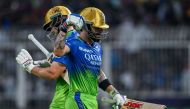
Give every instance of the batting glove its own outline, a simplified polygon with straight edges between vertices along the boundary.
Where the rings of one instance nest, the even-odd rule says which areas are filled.
[[[51,63],[46,59],[42,60],[38,60],[33,62],[33,64],[39,66],[43,68],[48,67],[49,67]]]
[[[69,14],[66,20],[67,25],[73,25],[74,26],[76,30],[81,30],[83,26],[84,21],[82,16],[81,16],[78,14]]]
[[[127,99],[126,97],[122,97],[122,95],[115,91],[111,91],[110,94],[115,102],[116,102],[116,105],[121,106],[124,104]]]
[[[48,56],[47,59],[39,60],[33,62],[35,66],[36,65],[42,67],[49,67],[51,64],[53,60],[53,58],[57,57],[53,54],[55,53],[50,53],[52,54]]]
[[[68,26],[74,26],[74,28],[78,31],[80,31],[82,29],[84,22],[84,21],[83,17],[78,14],[69,14],[67,17],[67,18],[63,24],[59,26],[59,30],[60,30],[66,33],[68,28]]]
[[[118,105],[122,106],[125,102],[124,98],[119,94],[116,94],[113,98],[114,101],[116,101],[116,105]]]
[[[24,69],[30,73],[31,73],[31,70],[36,66],[33,64],[33,60],[31,56],[28,52],[27,50],[23,49],[19,52],[19,53],[16,58],[17,63]]]

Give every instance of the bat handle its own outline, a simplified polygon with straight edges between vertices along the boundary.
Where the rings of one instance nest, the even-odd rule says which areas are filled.
[[[102,97],[101,101],[112,104],[114,105],[112,105],[113,109],[119,109],[119,106],[115,104],[117,103],[113,100],[105,97]]]
[[[32,41],[42,52],[46,55],[47,58],[49,54],[49,53],[47,49],[35,38],[33,34],[29,34],[28,37],[28,39]]]
[[[117,103],[113,100],[105,97],[102,97],[101,101],[105,102],[106,103],[114,104]]]
[[[117,105],[116,104],[115,109],[119,109],[119,106]]]

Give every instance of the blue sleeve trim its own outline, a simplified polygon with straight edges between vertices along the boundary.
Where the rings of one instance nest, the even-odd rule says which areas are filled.
[[[69,57],[62,55],[64,56],[58,57],[53,58],[53,61],[51,62],[57,62],[62,64],[67,65],[67,58]]]

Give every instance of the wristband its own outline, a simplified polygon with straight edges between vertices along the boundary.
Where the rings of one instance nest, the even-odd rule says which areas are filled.
[[[103,81],[99,83],[99,87],[103,90],[105,91],[110,84],[111,86],[111,84],[108,79],[107,79],[103,80]]]

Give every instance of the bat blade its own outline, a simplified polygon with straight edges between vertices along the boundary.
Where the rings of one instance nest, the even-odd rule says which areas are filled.
[[[131,99],[127,99],[127,100],[122,107],[122,109],[166,109],[166,106],[165,105],[152,103],[140,101]],[[113,100],[108,98],[102,97],[102,101],[105,102],[112,104],[117,103]]]
[[[123,107],[134,109],[166,109],[166,106],[165,105],[152,103],[140,101],[131,99],[128,99],[128,102],[124,103]]]

